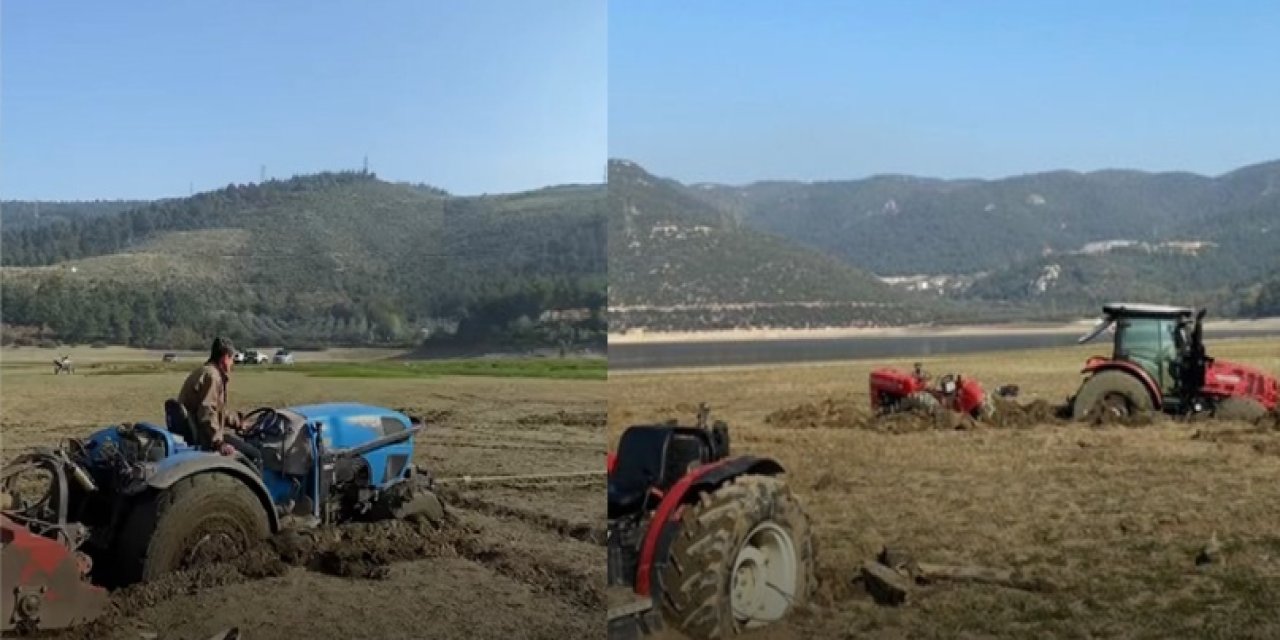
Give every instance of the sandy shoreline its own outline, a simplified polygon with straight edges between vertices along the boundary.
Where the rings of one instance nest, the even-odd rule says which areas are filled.
[[[790,340],[813,339],[846,339],[915,336],[971,336],[988,335],[1085,333],[1096,323],[1097,319],[1083,319],[1072,322],[1058,323],[1018,323],[995,325],[920,326],[906,327],[730,330],[690,332],[658,332],[634,331],[623,334],[610,333],[608,337],[609,345]],[[1280,318],[1264,318],[1253,320],[1223,320],[1206,322],[1207,331],[1280,331]]]

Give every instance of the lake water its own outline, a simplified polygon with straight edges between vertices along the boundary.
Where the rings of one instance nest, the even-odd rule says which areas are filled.
[[[620,370],[795,363],[879,358],[901,358],[1070,346],[1083,334],[1021,332],[1008,334],[889,336],[681,343],[615,344],[608,347],[609,369]],[[1264,330],[1225,330],[1216,332],[1205,329],[1206,340],[1244,337],[1280,336],[1280,331]],[[1092,344],[1105,346],[1109,340],[1100,336]]]

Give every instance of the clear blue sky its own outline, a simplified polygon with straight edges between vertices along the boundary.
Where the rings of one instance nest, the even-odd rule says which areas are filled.
[[[657,173],[686,181],[744,182],[767,178],[815,179],[856,178],[881,172],[947,177],[994,177],[1053,169],[1091,170],[1111,167],[1220,173],[1242,165],[1280,158],[1280,2],[857,1],[853,2],[614,0],[609,15],[609,155],[636,161]]]
[[[602,182],[607,152],[606,0],[484,1],[131,0],[125,1],[4,0],[0,22],[0,198],[79,199],[186,195],[190,182],[199,190],[257,181],[261,164],[274,178],[323,170],[358,169],[366,152],[372,169],[383,179],[427,182],[461,194],[510,191],[568,182]]]

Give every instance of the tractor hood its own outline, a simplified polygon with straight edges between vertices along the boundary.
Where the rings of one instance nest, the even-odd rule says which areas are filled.
[[[376,406],[354,403],[327,403],[292,407],[285,410],[304,417],[309,423],[321,425],[322,440],[326,449],[339,450],[357,447],[388,437],[403,434],[410,437],[419,429],[407,416],[399,412]]]

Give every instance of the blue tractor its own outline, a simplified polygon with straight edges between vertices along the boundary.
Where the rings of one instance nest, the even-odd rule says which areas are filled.
[[[32,500],[23,500],[20,473],[4,472],[5,516],[44,537],[61,542],[87,566],[94,565],[95,581],[112,586],[142,581],[207,562],[234,558],[283,528],[332,524],[353,520],[395,518],[441,520],[445,510],[433,490],[431,477],[413,465],[414,437],[424,425],[397,411],[362,404],[340,403],[257,409],[245,415],[245,439],[263,452],[261,462],[197,449],[191,443],[190,423],[180,405],[171,399],[166,405],[166,426],[142,422],[101,429],[85,439],[74,439],[58,449],[36,451],[15,459],[9,466],[43,470],[50,479]]]

